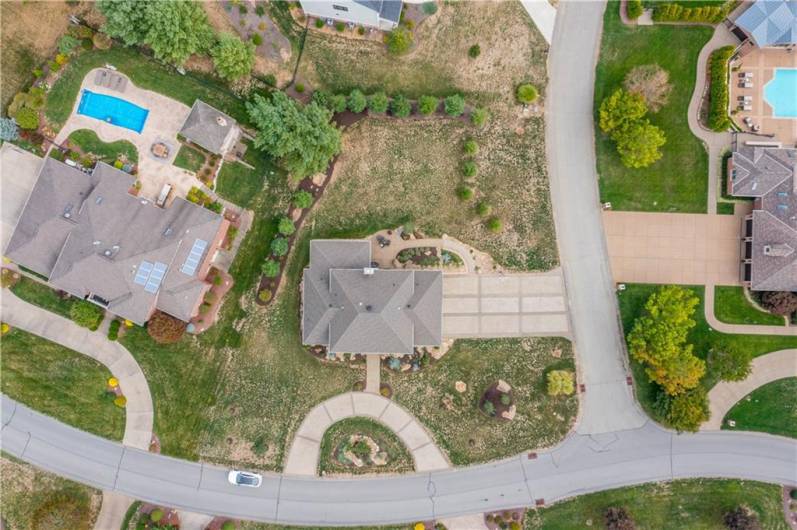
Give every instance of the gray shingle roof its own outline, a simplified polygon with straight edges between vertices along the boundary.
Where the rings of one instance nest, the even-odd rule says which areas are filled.
[[[372,10],[378,13],[381,19],[388,20],[395,23],[399,22],[402,6],[402,0],[352,0],[356,3]]]
[[[138,323],[146,322],[155,307],[184,320],[189,320],[206,286],[195,274],[189,275],[180,270],[197,238],[207,241],[209,247],[225,224],[221,216],[179,198],[166,210],[127,193],[135,179],[130,175],[100,162],[90,176],[52,159],[46,163],[12,238],[7,255],[16,262],[47,276],[53,286],[81,298],[91,295],[102,298],[111,312]],[[135,281],[137,271],[146,266],[143,262],[164,264],[166,270],[158,287],[149,291]],[[72,204],[69,220],[64,218],[64,205]],[[58,237],[42,236],[52,228]],[[201,257],[207,258],[208,248]]]
[[[227,138],[233,129],[237,127],[237,122],[231,117],[200,100],[196,100],[180,132],[185,138],[215,154],[220,154]]]
[[[370,242],[361,240],[313,240],[310,249],[310,265],[304,272],[302,329],[304,344],[323,344],[332,352],[369,353],[412,353],[415,346],[431,346],[440,344],[442,331],[442,275],[440,271],[388,270],[363,270],[370,266]]]
[[[757,46],[761,47],[792,44],[797,43],[797,0],[757,0],[735,20],[735,24],[745,30],[751,37]]]

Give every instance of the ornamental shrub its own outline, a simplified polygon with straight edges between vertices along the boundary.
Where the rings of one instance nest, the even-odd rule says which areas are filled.
[[[67,55],[71,53],[80,43],[78,39],[70,35],[66,34],[59,38],[57,45],[60,54]]]
[[[154,509],[150,514],[150,518],[151,522],[156,523],[157,523],[163,518],[164,514],[163,510],[159,509]]]
[[[110,324],[108,334],[108,340],[114,341],[118,339],[118,335],[121,324],[119,320],[114,319]]]
[[[368,100],[368,108],[370,112],[382,114],[386,112],[388,108],[389,102],[388,98],[384,92],[380,91],[370,96]]]
[[[429,15],[433,15],[437,12],[438,8],[436,1],[428,1],[423,3],[421,7],[424,14]]]
[[[396,55],[400,55],[408,52],[412,45],[414,36],[411,31],[403,27],[398,27],[385,36],[385,41],[389,53]]]
[[[465,201],[469,200],[473,198],[474,193],[473,189],[467,186],[460,186],[457,190],[457,195],[460,200]]]
[[[103,317],[103,310],[98,306],[86,300],[79,300],[72,304],[70,308],[70,318],[78,325],[94,330],[98,328]]]
[[[316,28],[320,28],[319,29],[324,27],[324,22],[322,19],[318,18],[317,20],[316,18],[315,24]]]
[[[734,342],[728,341],[724,341],[710,350],[708,357],[708,365],[715,374],[723,381],[740,381],[746,379],[750,373],[753,354],[752,349],[737,346]]]
[[[174,343],[180,340],[186,329],[186,323],[178,319],[160,311],[156,311],[147,323],[146,328],[149,335],[159,344],[165,344]]]
[[[256,33],[252,35],[251,40],[252,42],[255,46],[259,46],[263,43],[263,39],[261,35],[257,33]]]
[[[787,316],[797,312],[797,293],[786,291],[765,291],[761,297],[761,304],[764,309],[776,315]]]
[[[489,231],[494,233],[498,233],[502,231],[503,227],[502,221],[496,217],[491,217],[486,223],[486,227]]]
[[[357,34],[361,36],[365,35],[365,28],[362,26],[358,26],[357,29]]]
[[[304,84],[300,83],[295,84],[295,88],[296,92],[300,94],[304,92],[305,91],[305,87]]]
[[[483,403],[483,408],[484,412],[490,416],[495,416],[496,413],[494,404],[490,401],[485,401],[484,405]]]
[[[345,25],[344,23],[339,21],[334,24],[335,29],[339,32],[343,32],[344,31],[346,26]]]
[[[272,297],[273,296],[271,291],[267,289],[263,289],[258,292],[258,298],[261,302],[266,303],[270,301]]]
[[[286,217],[281,217],[278,222],[278,232],[283,235],[288,236],[292,235],[296,230],[294,222],[290,219]]]
[[[120,408],[124,408],[126,405],[126,401],[127,401],[125,396],[117,396],[114,400],[114,405]]]
[[[459,94],[455,94],[445,98],[444,105],[445,113],[450,116],[455,117],[459,116],[463,114],[465,109],[465,102],[463,97]]]
[[[353,89],[350,93],[347,102],[347,106],[349,110],[355,113],[360,113],[364,111],[368,103],[367,99],[363,92],[358,89]]]
[[[224,522],[221,526],[221,530],[235,530],[235,523],[229,520]],[[259,9],[263,6],[258,6]]]
[[[261,271],[263,275],[269,278],[273,278],[279,275],[280,270],[280,266],[279,262],[271,259],[267,259],[261,266]]]
[[[476,176],[477,172],[477,167],[475,162],[471,160],[466,160],[462,166],[462,173],[464,177],[470,178]]]
[[[271,254],[277,257],[285,256],[288,252],[289,247],[287,239],[281,237],[277,237],[272,240],[270,246]]]
[[[337,113],[345,112],[347,104],[346,97],[341,94],[337,94],[329,96],[329,102],[328,107],[332,112]]]
[[[16,121],[12,118],[0,118],[0,140],[7,141],[12,141],[16,140],[19,136],[18,131],[18,127]]]
[[[628,0],[626,7],[626,14],[629,19],[635,20],[641,16],[643,12],[642,0]]]
[[[519,102],[524,104],[528,104],[532,103],[537,100],[538,96],[538,91],[533,85],[526,83],[518,86],[516,90],[516,97]]]
[[[403,95],[399,94],[399,95],[394,96],[390,104],[390,109],[393,116],[402,118],[410,115],[411,111],[411,106],[409,100]]]
[[[39,117],[37,112],[32,109],[27,107],[23,107],[16,112],[15,119],[20,128],[30,130],[34,130],[38,128],[39,124]]]
[[[567,370],[553,370],[547,374],[547,391],[550,396],[565,395],[572,395],[574,391],[574,385],[573,376],[571,372]]]
[[[478,145],[474,139],[470,138],[464,142],[463,146],[463,150],[466,154],[471,155],[475,155],[478,151]]]
[[[430,115],[434,113],[439,105],[439,99],[433,96],[421,96],[418,101],[418,108],[419,112],[423,115]]]
[[[265,8],[262,4],[258,4],[255,9],[255,12],[257,16],[262,17],[265,15]]]
[[[725,46],[712,52],[709,60],[710,78],[709,106],[708,117],[708,126],[715,131],[725,131],[730,127],[731,123],[728,113],[729,101],[728,72],[728,63],[734,52],[734,46]]]
[[[469,48],[468,52],[468,56],[475,59],[476,58],[480,55],[481,51],[480,46],[479,44],[474,44]]]
[[[476,211],[477,215],[482,216],[486,216],[490,214],[492,210],[492,208],[490,204],[484,201],[480,201],[476,206]]]
[[[485,124],[489,117],[489,113],[485,110],[487,109],[480,108],[474,109],[471,113],[471,123],[477,127],[481,127]]]
[[[299,190],[293,194],[292,202],[293,206],[297,208],[303,209],[308,207],[312,204],[313,198],[312,194],[305,190]]]

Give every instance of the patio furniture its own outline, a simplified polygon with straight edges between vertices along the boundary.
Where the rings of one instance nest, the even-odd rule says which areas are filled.
[[[742,110],[747,111],[752,111],[752,106],[750,105],[744,105]]]

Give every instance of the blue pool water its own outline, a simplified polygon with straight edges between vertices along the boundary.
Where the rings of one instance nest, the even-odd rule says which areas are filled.
[[[146,121],[149,111],[120,98],[96,93],[84,89],[78,109],[78,114],[89,116],[102,121],[140,133]]]
[[[797,69],[783,68],[776,68],[773,79],[766,84],[764,88],[764,97],[769,104],[773,109],[773,116],[781,118],[797,118]]]

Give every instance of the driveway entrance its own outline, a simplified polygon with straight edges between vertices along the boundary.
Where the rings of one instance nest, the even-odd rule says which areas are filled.
[[[542,336],[569,336],[570,330],[563,281],[560,268],[550,272],[535,274],[443,274],[443,338]]]
[[[616,282],[669,284],[720,285],[740,285],[740,234],[742,220],[749,207],[742,203],[736,203],[737,215],[685,214],[635,212],[603,212],[603,219],[613,277]]]

